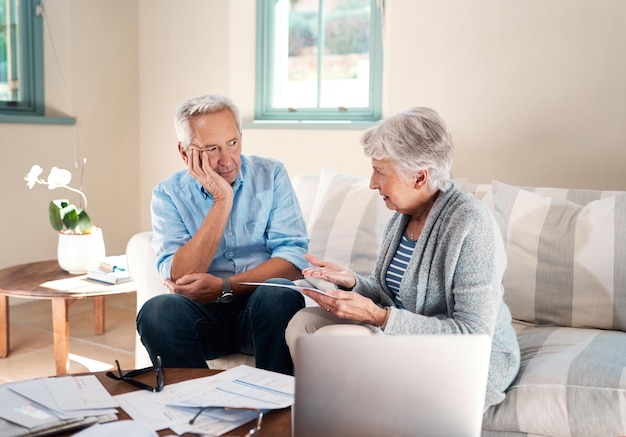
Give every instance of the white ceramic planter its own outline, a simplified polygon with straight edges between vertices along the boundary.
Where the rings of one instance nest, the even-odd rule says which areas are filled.
[[[60,233],[58,241],[57,254],[58,263],[61,268],[73,274],[82,274],[86,273],[88,269],[98,267],[100,260],[105,257],[106,251],[102,231],[100,228],[94,228],[90,234],[66,234]]]

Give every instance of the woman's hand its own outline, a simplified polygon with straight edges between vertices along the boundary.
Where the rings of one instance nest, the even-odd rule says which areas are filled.
[[[303,277],[315,277],[323,279],[336,284],[345,289],[351,290],[356,284],[356,280],[354,273],[337,265],[322,260],[310,254],[306,254],[305,259],[315,267],[306,268],[302,271]]]
[[[169,289],[170,293],[179,294],[199,303],[207,303],[212,302],[220,297],[223,287],[221,279],[213,275],[206,273],[191,273],[183,276],[174,282],[170,279],[166,279],[164,284]]]
[[[338,317],[357,321],[379,326],[383,324],[387,316],[387,311],[377,305],[369,298],[363,296],[355,292],[348,291],[334,290],[327,291],[328,295],[323,294],[304,288],[302,293],[310,298],[323,308],[332,313]]]
[[[374,303],[371,299],[354,292],[338,290],[328,290],[326,295],[304,288],[303,293],[325,309],[338,317],[357,321],[379,326],[386,320],[387,311]],[[336,284],[345,289],[352,289],[356,284],[356,278],[354,273],[337,265],[322,260],[310,254],[306,254],[305,259],[315,267],[306,268],[302,272],[305,277],[313,277],[320,278]]]

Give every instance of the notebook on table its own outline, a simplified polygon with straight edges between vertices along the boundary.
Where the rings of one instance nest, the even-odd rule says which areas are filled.
[[[431,436],[480,437],[491,346],[491,339],[485,335],[422,335],[400,336],[382,335],[356,336],[309,335],[298,338],[296,346],[295,401],[292,410],[293,437],[308,437],[331,436],[336,437]]]

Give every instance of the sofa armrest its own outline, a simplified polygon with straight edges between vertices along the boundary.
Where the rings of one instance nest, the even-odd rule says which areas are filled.
[[[128,242],[126,248],[127,265],[130,275],[135,283],[137,289],[136,302],[136,312],[138,313],[140,309],[147,300],[156,295],[168,292],[156,267],[156,255],[151,245],[152,239],[152,231],[136,233]],[[146,367],[151,365],[149,357],[138,336],[136,334],[135,357],[135,368],[141,368]]]
[[[143,303],[153,296],[167,292],[167,288],[163,285],[163,280],[157,270],[156,265],[156,255],[151,245],[152,239],[152,231],[147,231],[136,234],[128,241],[126,249],[127,265],[131,276],[137,287],[137,308],[139,309]]]

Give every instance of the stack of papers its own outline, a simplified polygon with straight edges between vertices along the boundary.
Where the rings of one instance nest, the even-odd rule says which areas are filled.
[[[0,387],[0,435],[5,436],[46,435],[57,432],[85,427],[97,422],[103,422],[117,419],[117,408],[119,404],[105,389],[94,375],[36,379],[5,384]]]
[[[99,269],[110,272],[117,270],[127,270],[127,259],[125,254],[123,255],[115,255],[107,256],[99,261]]]
[[[98,422],[117,420],[118,407],[122,408],[138,424],[156,432],[168,428],[179,435],[189,432],[214,436],[222,435],[240,426],[257,419],[259,412],[290,407],[294,403],[295,377],[242,365],[213,376],[189,380],[174,384],[167,384],[167,369],[164,369],[166,384],[161,392],[156,393],[145,390],[139,390],[112,397],[94,375],[44,378],[0,385],[0,437],[11,437],[49,435],[57,432],[86,427]],[[193,425],[188,422],[201,410]]]
[[[165,371],[166,385],[160,393],[153,393],[146,391],[137,391],[115,396],[120,405],[134,420],[142,423],[157,431],[169,428],[180,436],[186,432],[219,436],[257,418],[259,411],[285,408],[293,405],[295,390],[295,378],[291,376],[243,365],[236,367],[213,376],[190,380],[175,384],[167,384],[167,368]],[[205,408],[192,426],[188,421],[199,412],[201,408]]]
[[[101,269],[98,268],[94,269],[88,269],[86,278],[103,282],[110,284],[116,284],[131,281],[131,277],[128,270],[120,269],[116,269],[112,271],[108,271]]]
[[[108,256],[100,260],[97,268],[88,269],[87,274],[87,278],[113,284],[131,281],[130,274],[127,267],[126,255],[115,255],[111,256]]]

